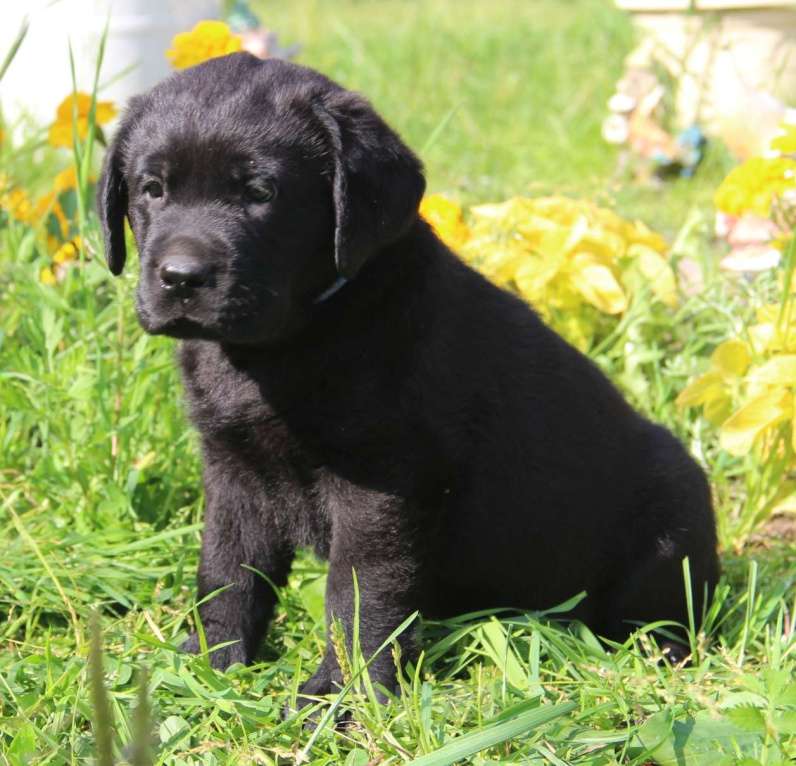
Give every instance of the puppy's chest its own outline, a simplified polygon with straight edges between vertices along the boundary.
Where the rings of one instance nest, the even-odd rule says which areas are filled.
[[[191,419],[204,437],[222,441],[232,449],[239,448],[242,453],[252,452],[261,457],[267,455],[274,457],[294,455],[301,451],[299,444],[276,414],[257,379],[246,372],[233,366],[225,357],[199,345],[184,344],[179,353]]]

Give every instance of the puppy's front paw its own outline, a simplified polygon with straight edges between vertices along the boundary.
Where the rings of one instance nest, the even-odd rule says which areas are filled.
[[[314,704],[319,701],[318,698],[339,691],[342,686],[342,680],[339,676],[339,670],[337,674],[338,678],[335,682],[325,659],[313,675],[299,687],[298,693],[294,707],[287,705],[283,708],[282,715],[283,719],[289,719],[306,707]],[[317,713],[310,716],[305,723],[305,727],[314,728],[321,715]]]
[[[213,668],[223,671],[235,663],[249,664],[241,640],[235,643],[225,646],[209,653],[209,661]],[[198,634],[194,633],[179,647],[182,652],[194,654],[199,654],[201,650]],[[206,634],[206,644],[210,648],[217,644],[225,643],[224,639],[214,639],[211,634]]]

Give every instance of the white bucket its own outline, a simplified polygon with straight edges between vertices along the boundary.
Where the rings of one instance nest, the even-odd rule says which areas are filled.
[[[55,0],[23,0],[19,2],[0,1],[0,58],[4,57],[26,15],[30,21],[28,33],[13,62],[0,83],[0,104],[6,122],[12,124],[24,113],[43,126],[53,121],[57,105],[72,91],[68,46],[70,39],[74,55],[78,90],[91,91],[99,44],[105,25],[109,22],[105,56],[100,78],[100,99],[113,101],[121,108],[130,96],[147,89],[171,71],[165,53],[175,33],[188,30],[202,18],[218,18],[219,6],[218,0]]]

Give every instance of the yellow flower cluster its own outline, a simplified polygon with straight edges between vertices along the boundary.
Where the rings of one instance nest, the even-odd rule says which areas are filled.
[[[680,407],[701,407],[705,418],[719,429],[720,446],[729,453],[738,456],[754,453],[764,462],[775,459],[792,468],[796,466],[796,341],[796,311],[791,290],[787,289],[781,303],[770,304],[758,309],[755,323],[745,328],[744,338],[731,338],[718,345],[711,358],[709,369],[695,379],[680,393],[677,402]],[[776,215],[775,205],[796,191],[796,160],[787,155],[769,158],[753,158],[732,170],[716,192],[715,203],[719,210],[731,215],[753,214],[765,218]],[[783,155],[796,154],[796,126],[784,126],[779,137],[772,142],[772,149]],[[777,498],[794,488],[784,482],[777,492]],[[779,243],[783,245],[789,240],[786,234]]]
[[[611,211],[589,202],[560,197],[526,198],[516,197],[501,203],[476,206],[469,210],[469,225],[458,205],[442,195],[431,195],[422,200],[421,213],[446,243],[496,283],[514,290],[533,305],[547,322],[580,348],[587,348],[594,340],[596,326],[594,310],[604,315],[619,315],[626,310],[634,293],[644,290],[667,305],[674,306],[678,301],[675,276],[667,258],[665,240],[641,223],[627,221]]]
[[[167,50],[166,56],[175,69],[184,69],[198,64],[210,59],[242,50],[242,40],[240,36],[232,32],[228,25],[220,21],[204,20],[197,23],[191,31],[176,34],[172,41],[172,47]]]
[[[21,223],[31,226],[42,226],[47,250],[53,254],[51,265],[40,270],[40,280],[47,284],[54,284],[61,278],[68,263],[76,260],[81,246],[80,237],[74,235],[72,218],[64,208],[71,212],[75,204],[74,196],[77,185],[77,176],[75,166],[70,166],[55,176],[51,190],[39,198],[34,205],[25,190],[14,185],[9,177],[0,173],[0,212]]]
[[[73,113],[76,108],[77,114],[76,122],[77,136],[80,141],[84,141],[88,134],[89,117],[91,102],[91,96],[82,92],[77,92],[66,97],[57,108],[56,119],[49,129],[48,142],[55,147],[71,148],[73,143]],[[95,119],[96,125],[102,125],[108,122],[118,113],[112,101],[97,101],[95,107]]]
[[[35,211],[32,203],[26,191],[18,186],[14,186],[9,178],[5,174],[0,174],[0,213],[4,213],[14,220],[24,223],[30,224],[36,219]]]
[[[796,414],[794,395],[796,387],[796,317],[792,317],[777,304],[768,304],[757,311],[757,323],[747,328],[749,340],[730,339],[719,345],[713,353],[709,370],[695,379],[680,393],[677,402],[680,407],[702,407],[706,419],[719,428],[720,444],[730,455],[743,456],[756,448],[764,457],[774,444],[781,428],[792,450],[796,450]]]
[[[41,269],[39,277],[41,282],[45,284],[52,285],[56,284],[65,272],[65,268],[68,264],[77,260],[82,246],[81,238],[78,236],[72,240],[61,245],[54,254],[52,260],[52,265]]]
[[[66,169],[58,173],[53,182],[52,190],[43,195],[36,203],[35,212],[35,220],[45,219],[48,223],[48,228],[52,235],[64,240],[68,238],[72,225],[64,210],[64,203],[68,197],[70,191],[77,188],[77,178],[75,166],[71,165]]]

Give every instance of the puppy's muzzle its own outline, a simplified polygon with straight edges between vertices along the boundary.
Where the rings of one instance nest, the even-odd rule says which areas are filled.
[[[158,275],[162,289],[171,293],[176,297],[183,298],[191,297],[194,293],[202,288],[209,286],[213,272],[213,268],[208,254],[200,242],[181,238],[170,242],[158,267]]]

